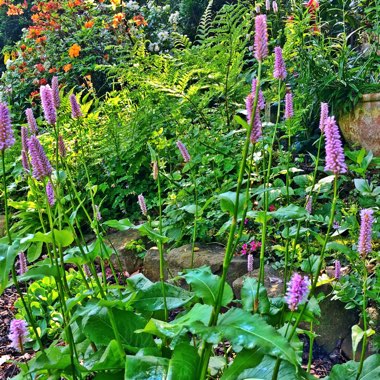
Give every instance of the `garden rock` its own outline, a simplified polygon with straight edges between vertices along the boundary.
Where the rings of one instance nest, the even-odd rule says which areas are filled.
[[[218,244],[198,245],[197,243],[194,258],[194,267],[210,266],[212,272],[219,275],[221,274],[225,251],[224,247]],[[191,254],[192,248],[191,243],[171,250],[165,256],[166,265],[165,278],[172,278],[176,276],[185,269],[190,268],[191,266]],[[144,275],[152,281],[159,281],[159,253],[157,247],[152,247],[146,254],[144,260]],[[245,257],[234,257],[231,263],[229,272],[227,276],[227,281],[230,285],[237,278],[247,272],[247,261]]]
[[[126,247],[131,241],[140,239],[142,237],[138,231],[129,228],[129,230],[117,232],[111,234],[106,237],[105,241],[108,246],[115,249],[118,253],[121,265],[122,265],[122,270],[127,272],[131,274],[139,270],[142,265],[143,261],[133,250],[126,249]],[[119,261],[116,254],[111,254],[111,261],[115,268],[120,269]]]
[[[270,265],[265,265],[264,270],[264,284],[267,291],[268,297],[279,297],[283,295],[283,276],[281,272],[272,268]],[[247,274],[238,278],[234,281],[232,285],[235,297],[240,300],[241,296],[241,290],[243,286],[244,279],[247,277],[252,277],[258,279],[259,275],[259,268],[257,267],[259,264],[258,260],[254,260],[254,269],[249,275]],[[256,263],[256,269],[255,267]]]

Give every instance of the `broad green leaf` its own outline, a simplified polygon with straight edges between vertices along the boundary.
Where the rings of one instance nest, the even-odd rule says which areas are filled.
[[[305,218],[308,214],[305,208],[297,206],[293,204],[291,204],[288,206],[279,208],[278,210],[269,213],[274,217],[280,220],[289,220],[300,219]]]
[[[303,272],[310,274],[316,275],[316,270],[317,272],[320,260],[320,257],[316,255],[310,255],[308,258],[304,259],[304,260],[301,265],[301,268]]]
[[[359,363],[360,362],[350,361],[343,364],[335,365],[332,369],[329,376],[324,379],[329,380],[356,380]],[[380,354],[376,354],[370,356],[364,361],[363,368],[361,375],[359,379],[362,380],[372,380],[380,378]]]
[[[8,284],[10,273],[16,257],[17,257],[19,250],[19,242],[17,239],[12,245],[0,244],[0,296],[4,291]]]
[[[198,324],[192,326],[192,332],[200,335],[210,343],[217,344],[224,339],[229,340],[235,350],[239,351],[242,348],[252,349],[258,347],[265,353],[284,359],[295,365],[299,364],[298,363],[297,355],[287,340],[275,330],[272,326],[268,324],[257,314],[253,315],[241,309],[233,308],[226,313],[220,316],[216,327],[205,327]]]
[[[122,219],[120,220],[110,220],[103,223],[105,225],[111,228],[113,228],[122,231],[129,230],[129,229],[134,227],[134,225],[128,220],[130,219]]]
[[[197,378],[197,375],[199,363],[199,356],[196,348],[186,343],[181,343],[176,346],[169,362],[167,380],[193,380]]]
[[[258,281],[254,278],[250,277],[246,277],[244,280],[242,290],[241,289],[242,306],[245,311],[252,312],[253,310],[258,288]],[[268,313],[270,309],[270,305],[266,289],[261,283],[259,287],[258,302],[258,311],[263,314]]]
[[[64,370],[68,368],[71,364],[70,355],[68,347],[55,347],[53,343],[48,349],[45,349],[45,353],[40,353],[42,354],[35,356],[37,357],[29,362],[29,368],[31,372],[43,369]]]
[[[218,291],[220,282],[220,277],[216,275],[212,274],[211,269],[205,266],[199,268],[187,270],[183,276],[188,284],[191,285],[192,291],[207,304],[214,305],[217,298]],[[226,284],[225,285],[222,302],[222,306],[225,306],[231,302],[233,298],[233,293],[230,285]]]
[[[132,302],[133,307],[141,311],[151,311],[164,310],[164,299],[162,289],[162,285],[159,281],[142,290],[138,290]],[[189,302],[193,297],[194,299],[194,294],[183,289],[169,284],[164,284],[167,308],[171,310],[182,306]]]
[[[96,352],[89,358],[83,363],[84,367],[90,371],[98,371],[111,370],[120,368],[120,369],[124,368],[124,356],[122,356],[118,347],[116,340],[111,340],[105,350],[100,350]]]
[[[234,192],[230,192],[230,191],[217,195],[220,200],[221,207],[222,211],[227,212],[231,215],[235,214],[234,213],[236,202],[236,193]],[[238,216],[241,216],[244,210],[244,208],[246,201],[246,194],[244,193],[240,193],[239,196],[238,212]],[[248,207],[249,209],[250,202],[248,199]]]
[[[34,280],[43,278],[49,276],[57,277],[59,272],[58,271],[56,267],[57,266],[53,266],[49,263],[41,265],[39,262],[40,265],[35,265],[30,268],[26,273],[17,277],[17,278],[19,282],[23,282],[28,281],[32,279]]]
[[[43,244],[42,242],[36,242],[38,243],[31,244],[28,249],[27,252],[28,263],[29,261],[30,263],[36,260],[41,256]]]
[[[364,336],[364,332],[359,325],[355,325],[351,327],[352,333],[351,335],[352,339],[352,344],[353,356],[354,358],[359,344],[363,338]]]
[[[243,351],[244,353],[242,359],[238,361],[237,365],[234,368],[234,362],[226,372],[227,376],[223,375],[222,380],[272,380],[273,372],[276,361],[275,357],[265,356],[259,362],[260,356],[257,360],[254,355]],[[298,380],[315,379],[313,376],[309,375],[299,368],[298,369],[293,365],[286,361],[282,361],[280,365],[278,377],[279,380]],[[249,356],[251,356],[252,365],[249,367]],[[231,377],[228,373],[231,368],[231,373]],[[237,359],[240,354],[238,354],[235,360]]]
[[[161,380],[167,378],[167,370],[169,362],[169,359],[153,356],[146,356],[148,355],[141,356],[137,355],[135,356],[127,355],[125,363],[125,380]]]
[[[144,236],[146,236],[153,241],[157,242],[161,241],[162,243],[166,243],[168,240],[169,239],[165,236],[161,235],[150,227],[147,223],[145,223],[134,227]]]
[[[144,347],[154,345],[153,340],[151,336],[147,334],[136,334],[135,331],[139,329],[143,329],[146,324],[146,320],[144,318],[133,312],[124,310],[112,309],[112,312],[114,316],[119,334],[123,344],[131,349]],[[115,335],[109,318],[109,310],[104,307],[95,307],[92,305],[82,320],[83,333],[92,341],[96,344],[99,345],[107,346],[111,340],[115,339]]]

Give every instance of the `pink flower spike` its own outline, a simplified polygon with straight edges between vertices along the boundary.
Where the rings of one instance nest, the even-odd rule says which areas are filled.
[[[71,106],[71,115],[73,119],[79,118],[83,116],[80,106],[76,98],[75,94],[71,94],[69,98]]]
[[[141,194],[139,195],[138,196],[138,201],[141,211],[144,216],[147,216],[147,209],[144,196]]]
[[[29,129],[30,129],[30,132],[34,135],[36,135],[38,131],[38,128],[36,120],[34,116],[33,111],[31,108],[27,108],[25,112]]]
[[[183,158],[185,163],[189,162],[191,158],[185,145],[179,140],[178,140],[176,144]]]
[[[339,174],[347,173],[347,167],[345,162],[345,158],[341,139],[338,126],[337,125],[334,117],[327,117],[324,124],[325,126],[324,130],[326,143],[325,147],[326,153],[325,171],[332,171],[335,175]]]
[[[40,89],[40,93],[42,106],[45,118],[49,125],[50,124],[55,124],[57,119],[56,109],[54,105],[53,92],[50,86],[46,85],[47,86],[41,86]]]
[[[329,112],[328,105],[327,103],[323,103],[322,101],[320,109],[320,122],[319,127],[322,133],[324,132],[325,124]]]
[[[5,149],[9,148],[14,145],[15,141],[12,128],[10,114],[9,109],[6,103],[0,102],[0,150],[4,151]]]
[[[288,285],[287,292],[285,299],[291,311],[297,310],[299,304],[305,301],[309,293],[310,280],[307,276],[303,277],[297,273],[294,273]]]
[[[20,351],[21,352],[23,352],[24,348],[24,344],[26,341],[28,334],[27,325],[25,321],[23,320],[13,319],[11,322],[10,327],[10,331],[9,338],[11,342],[10,346]]]
[[[59,85],[58,78],[59,77],[54,76],[52,79],[52,84],[53,100],[55,108],[58,109],[60,105]]]
[[[51,207],[54,206],[55,202],[55,198],[54,191],[52,184],[49,180],[48,183],[46,185],[46,193],[48,201],[48,202]]]
[[[255,57],[258,61],[262,61],[268,54],[268,46],[267,39],[268,41],[267,28],[267,22],[266,15],[257,15],[255,19],[255,30],[254,47],[254,51]]]
[[[371,252],[372,248],[372,227],[374,220],[373,213],[373,209],[362,209],[360,213],[361,221],[360,228],[360,232],[358,244],[358,251],[362,258],[366,258],[367,254]]]
[[[278,5],[276,1],[273,1],[272,4],[272,6],[274,13],[278,13]]]
[[[31,158],[31,161],[33,169],[33,176],[38,180],[42,180],[46,177],[51,176],[53,169],[46,155],[42,146],[39,141],[35,136],[31,136],[29,140],[28,146]]]
[[[285,112],[284,116],[286,120],[291,118],[294,114],[293,109],[293,97],[291,92],[287,92],[285,96]]]
[[[285,80],[287,75],[285,64],[282,53],[282,48],[278,46],[274,48],[275,58],[274,70],[273,74],[274,78],[281,80]]]

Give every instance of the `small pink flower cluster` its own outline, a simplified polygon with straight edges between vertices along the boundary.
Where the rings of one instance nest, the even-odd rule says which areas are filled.
[[[253,239],[252,241],[248,243],[244,243],[242,246],[241,251],[240,250],[241,255],[252,254],[252,253],[257,251],[261,246],[261,242],[255,242]]]

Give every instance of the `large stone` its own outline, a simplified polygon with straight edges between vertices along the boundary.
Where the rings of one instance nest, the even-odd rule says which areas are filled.
[[[278,297],[283,295],[283,277],[282,273],[277,270],[273,269],[270,265],[265,265],[264,270],[264,285],[267,291],[268,297],[275,298],[273,297]],[[247,277],[252,277],[258,279],[259,275],[259,268],[256,268],[249,274],[240,277],[235,280],[232,285],[235,296],[237,299],[241,299],[241,290],[243,286],[244,280]]]
[[[223,246],[217,244],[199,245],[197,243],[194,255],[194,267],[209,266],[214,274],[221,274],[223,264],[225,249]],[[178,248],[173,249],[164,255],[166,264],[165,277],[166,279],[175,277],[180,272],[191,267],[191,256],[192,248],[191,243]],[[159,281],[159,253],[157,247],[152,247],[146,254],[144,260],[144,273],[146,277],[153,281]],[[233,257],[227,277],[227,282],[231,284],[237,278],[243,275],[247,270],[247,261],[245,257]]]
[[[122,266],[123,271],[126,271],[131,274],[140,269],[144,261],[132,250],[128,250],[126,247],[131,241],[140,239],[141,237],[140,233],[136,230],[130,229],[131,230],[122,231],[110,234],[105,240],[106,244],[112,248],[113,247],[118,253],[117,257],[115,253],[111,256],[111,260],[115,268],[119,268],[119,259]]]

